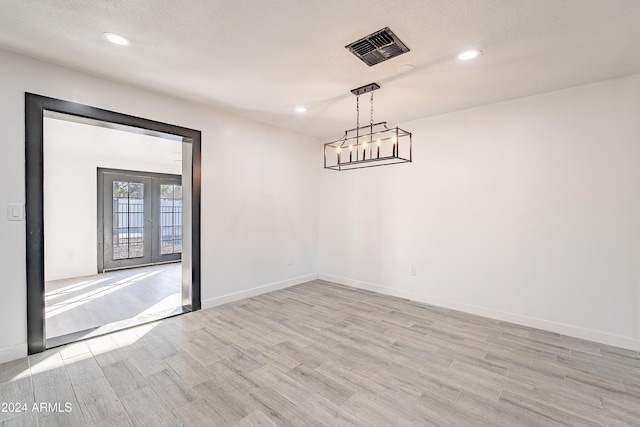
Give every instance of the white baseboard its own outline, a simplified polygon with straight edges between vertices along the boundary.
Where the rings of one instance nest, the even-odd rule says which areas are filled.
[[[22,358],[27,356],[28,348],[26,343],[6,348],[0,349],[0,364],[3,363]]]
[[[410,291],[392,288],[361,281],[325,274],[319,274],[319,279],[393,296],[407,299],[432,305],[464,312],[498,320],[557,333],[568,336],[583,339],[621,348],[640,351],[640,339],[612,334],[604,332],[522,315],[453,301]]]
[[[264,285],[241,291],[202,301],[202,308],[204,309],[214,307],[223,304],[259,295],[265,293],[286,288],[292,286],[318,279],[318,273],[311,274],[297,277],[274,283]]]

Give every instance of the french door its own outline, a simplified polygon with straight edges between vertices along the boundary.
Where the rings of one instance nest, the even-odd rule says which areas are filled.
[[[98,168],[98,272],[180,260],[182,252],[182,189],[181,176],[132,171],[113,170]]]

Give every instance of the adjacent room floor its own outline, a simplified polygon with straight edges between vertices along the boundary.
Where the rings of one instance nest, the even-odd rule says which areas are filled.
[[[10,420],[10,424],[51,426],[118,425],[253,426],[257,425],[332,426],[346,425],[445,426],[622,425],[640,425],[640,357],[639,353],[317,280],[290,288],[164,320],[55,349],[0,366],[0,394],[5,402],[24,402],[29,409],[34,402],[56,402],[72,411],[28,411],[24,413],[0,413],[0,421]]]
[[[163,318],[175,312],[181,307],[181,263],[173,263],[115,271],[97,275],[45,282],[45,302],[46,336],[49,339],[83,331],[77,338],[93,336]]]

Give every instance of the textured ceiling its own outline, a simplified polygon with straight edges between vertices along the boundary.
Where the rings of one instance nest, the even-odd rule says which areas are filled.
[[[240,115],[319,138],[336,138],[355,124],[355,98],[349,90],[374,81],[383,86],[375,95],[375,119],[393,123],[616,77],[640,73],[640,0],[261,0],[28,0],[1,0],[0,5],[0,47],[148,89],[205,103]],[[370,68],[350,54],[343,46],[388,25],[412,51]],[[123,49],[105,42],[101,33],[109,31],[124,34],[133,44]],[[467,63],[458,62],[455,55],[470,46],[481,49],[484,55]],[[412,73],[399,74],[396,69],[405,63],[416,66]],[[296,106],[305,105],[309,110],[304,116],[293,112]],[[368,122],[368,106],[366,102],[361,120]]]

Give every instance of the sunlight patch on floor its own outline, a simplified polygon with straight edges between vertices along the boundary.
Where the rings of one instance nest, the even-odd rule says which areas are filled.
[[[74,292],[94,286],[98,284],[112,279],[110,277],[103,278],[89,281],[84,281],[54,290],[45,293],[45,301],[47,301],[61,297]]]
[[[139,281],[146,279],[162,272],[164,270],[158,270],[146,273],[140,273],[113,283],[108,285],[104,285],[97,289],[77,296],[50,306],[45,308],[46,318],[48,319],[55,316],[101,297],[117,291],[121,289],[134,284]]]
[[[161,322],[153,322],[147,324],[120,331],[115,332],[111,334],[98,337],[85,341],[73,343],[57,348],[48,350],[44,352],[29,357],[29,363],[30,367],[14,376],[11,381],[19,380],[30,376],[41,374],[51,370],[61,368],[103,354],[120,349],[123,350],[128,346],[134,344],[157,326]]]

